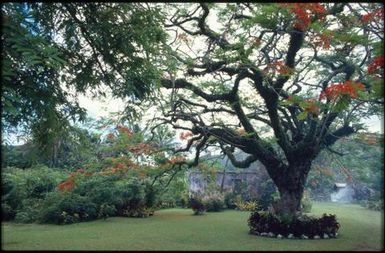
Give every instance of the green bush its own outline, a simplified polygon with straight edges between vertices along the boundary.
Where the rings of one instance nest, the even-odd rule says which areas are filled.
[[[86,221],[98,218],[97,217],[97,207],[89,198],[72,193],[54,192],[45,198],[40,216],[40,222],[45,223],[65,224],[72,223],[78,221]]]
[[[116,210],[115,206],[104,203],[100,206],[98,214],[98,218],[101,218],[106,219],[111,216],[114,216],[116,214]]]
[[[18,168],[10,167],[4,169],[2,176],[2,205],[3,213],[2,218],[6,220],[17,218],[18,222],[26,221],[31,222],[32,218],[37,216],[35,211],[31,211],[31,205],[36,209],[38,208],[34,203],[40,203],[40,200],[44,199],[47,193],[54,191],[56,188],[57,184],[65,178],[65,173],[54,169],[43,166],[35,166],[35,167],[23,170]],[[22,214],[17,215],[18,211]]]
[[[367,200],[369,201],[365,201],[364,204],[365,207],[371,210],[380,211],[384,210],[384,201],[382,200]]]
[[[39,219],[40,211],[41,213],[42,204],[43,200],[41,199],[32,198],[30,199],[26,199],[22,201],[21,205],[20,205],[15,217],[15,222],[24,223],[31,223],[35,222]]]
[[[154,188],[147,179],[139,179],[135,176],[118,174],[106,175],[95,174],[91,175],[87,175],[83,172],[76,172],[71,176],[76,186],[71,189],[63,190],[56,187],[62,182],[68,179],[68,174],[60,171],[42,166],[24,170],[16,168],[8,168],[4,170],[2,186],[2,219],[7,220],[16,219],[17,222],[28,223],[38,221],[44,223],[66,224],[113,216],[147,217],[152,215],[157,201],[157,189]]]
[[[227,208],[230,209],[235,209],[237,207],[236,202],[237,199],[241,199],[241,196],[236,194],[233,192],[227,192],[224,197],[224,201]]]
[[[224,210],[225,206],[225,204],[223,200],[219,198],[208,198],[210,199],[206,199],[203,203],[207,212],[219,212]]]

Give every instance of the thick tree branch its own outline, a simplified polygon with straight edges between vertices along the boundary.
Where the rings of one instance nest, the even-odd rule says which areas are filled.
[[[224,145],[222,144],[220,144],[222,150],[227,156],[230,160],[233,165],[238,168],[248,168],[253,162],[257,161],[256,157],[252,156],[254,155],[249,155],[248,157],[241,161],[237,160],[234,155],[230,148],[222,146]]]

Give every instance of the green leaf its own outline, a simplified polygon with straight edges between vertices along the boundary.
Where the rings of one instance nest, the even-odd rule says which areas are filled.
[[[297,119],[301,121],[305,120],[307,118],[308,112],[305,111],[301,112],[299,115],[298,113]]]
[[[345,95],[343,95],[338,101],[334,107],[332,111],[337,113],[342,111],[346,109],[346,107],[347,109],[350,103],[350,99],[351,100],[349,96]]]

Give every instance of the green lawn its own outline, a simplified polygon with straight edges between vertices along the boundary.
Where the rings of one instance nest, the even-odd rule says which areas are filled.
[[[320,250],[324,251],[331,250],[383,250],[383,212],[367,210],[357,205],[328,203],[313,203],[313,213],[318,216],[325,212],[336,214],[341,226],[338,239],[318,240],[294,240],[259,237],[248,234],[247,220],[249,212],[227,211],[219,213],[208,213],[202,216],[193,216],[191,209],[170,209],[157,211],[154,216],[146,219],[115,217],[105,221],[100,220],[69,225],[16,224],[7,222],[2,224],[2,249],[7,250],[222,250],[250,250],[254,251],[273,250],[304,250],[311,251]]]

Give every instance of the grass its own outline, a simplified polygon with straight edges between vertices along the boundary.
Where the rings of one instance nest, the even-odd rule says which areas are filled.
[[[66,225],[17,224],[8,222],[2,223],[2,249],[7,250],[218,250],[222,251],[231,250],[268,251],[266,250],[319,251],[383,250],[383,212],[367,210],[357,205],[349,204],[323,203],[314,203],[312,213],[318,216],[325,212],[335,214],[341,225],[338,239],[318,240],[294,240],[259,237],[248,234],[247,219],[250,213],[230,210],[219,213],[207,213],[201,216],[192,216],[192,209],[169,209],[157,211],[153,217],[146,219],[115,217],[104,220]]]

